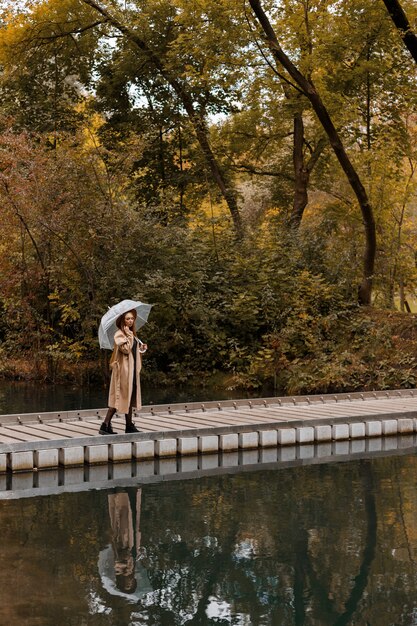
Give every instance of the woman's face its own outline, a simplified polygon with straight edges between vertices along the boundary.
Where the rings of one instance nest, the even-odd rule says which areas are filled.
[[[125,314],[124,319],[124,324],[130,329],[133,327],[135,320],[133,313],[129,312]]]

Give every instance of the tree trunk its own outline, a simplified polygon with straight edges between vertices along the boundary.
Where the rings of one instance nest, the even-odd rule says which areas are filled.
[[[310,174],[307,168],[305,167],[303,151],[304,141],[304,126],[302,113],[295,113],[294,118],[293,164],[295,179],[294,189],[293,208],[290,220],[291,227],[299,228],[303,215],[308,202],[308,186]]]
[[[204,119],[195,112],[191,98],[188,93],[184,92],[182,88],[179,88],[178,94],[182,98],[182,102],[187,113],[192,123],[199,143],[212,176],[228,206],[233,222],[236,233],[240,239],[243,235],[243,227],[240,214],[237,203],[237,199],[235,191],[228,183],[219,165],[211,148],[208,136],[208,132]]]
[[[182,137],[181,122],[178,122],[178,141],[179,157],[179,161],[181,176],[179,186],[179,195],[180,193],[179,202],[179,213],[182,218],[185,214],[184,197],[185,187],[184,174],[183,151]]]
[[[410,23],[399,1],[397,0],[383,0],[393,22],[400,34],[407,48],[417,64],[417,36],[412,30]]]
[[[276,61],[284,67],[309,100],[320,122],[328,137],[334,152],[356,196],[361,209],[364,222],[366,240],[363,264],[363,278],[359,288],[358,297],[360,303],[369,305],[371,301],[373,276],[376,251],[376,240],[375,223],[372,209],[365,189],[357,173],[346,152],[338,133],[322,100],[313,83],[300,72],[285,53],[280,46],[274,30],[262,8],[259,0],[248,0],[265,34],[268,45]]]
[[[325,138],[320,138],[308,161],[306,161],[303,150],[305,142],[305,138],[303,116],[302,112],[294,113],[293,123],[294,133],[293,150],[294,188],[293,208],[290,220],[290,225],[296,228],[300,226],[305,209],[308,203],[308,188],[310,180],[310,176],[325,146],[326,142]]]
[[[357,614],[358,608],[362,602],[371,577],[371,568],[376,556],[378,525],[378,519],[374,486],[372,467],[369,461],[360,461],[360,472],[363,483],[363,501],[366,517],[366,534],[365,541],[360,568],[354,580],[349,596],[345,602],[344,612],[333,623],[334,626],[347,626],[353,623],[353,617]]]
[[[399,282],[399,286],[400,306],[400,311],[403,312],[405,311],[405,297],[404,282],[402,277],[400,277]]]

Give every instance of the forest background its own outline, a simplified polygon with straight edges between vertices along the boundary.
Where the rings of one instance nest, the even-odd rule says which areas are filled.
[[[157,385],[197,380],[203,383],[216,375],[223,386],[251,389],[273,383],[278,394],[411,387],[417,384],[415,293],[417,285],[417,87],[416,2],[379,0],[37,0],[17,2],[2,0],[0,16],[0,376],[83,383],[106,379],[109,353],[98,350],[98,322],[109,306],[127,297],[155,305],[142,335],[149,345],[144,376]]]

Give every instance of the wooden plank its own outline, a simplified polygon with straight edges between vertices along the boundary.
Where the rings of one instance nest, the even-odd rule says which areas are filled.
[[[167,430],[177,430],[177,427],[174,425],[162,423],[154,418],[144,423],[139,424],[135,423],[141,432],[152,431],[150,432],[155,432]],[[112,419],[112,425],[117,428],[124,432],[125,428],[125,421]],[[189,426],[186,427],[189,428]]]
[[[276,411],[273,409],[260,409],[254,408],[248,410],[248,414],[252,415],[258,418],[261,418],[262,421],[265,422],[269,421],[270,418],[274,419],[275,418],[282,419],[281,414],[281,412]]]
[[[15,436],[19,438],[23,441],[32,442],[30,441],[44,440],[48,440],[52,437],[47,437],[40,435],[40,433],[35,430],[31,429],[28,430],[21,426],[16,427],[18,428],[13,428],[7,427],[7,431],[9,436]]]
[[[145,424],[146,424],[152,427],[157,427],[158,430],[161,430],[161,424],[160,420],[156,419],[153,416],[151,419],[144,421],[136,427],[140,427],[143,429]],[[113,426],[117,427],[124,430],[125,428],[125,421],[123,420],[113,419],[112,422]],[[136,417],[135,420],[135,424],[138,424],[138,421]],[[166,429],[171,429],[168,424]]]
[[[260,421],[264,422],[268,421],[272,422],[276,421],[277,422],[285,422],[289,420],[294,419],[292,414],[288,412],[279,410],[281,411],[268,413],[265,419],[259,420],[259,416],[253,415],[252,418],[248,420],[248,423],[253,423],[254,421],[258,423]],[[246,413],[245,416],[246,418]]]
[[[0,443],[16,443],[24,441],[28,441],[26,440],[28,439],[15,436],[11,433],[7,432],[7,430],[3,428],[0,428]]]
[[[357,405],[346,408],[338,406],[323,408],[319,411],[315,411],[311,410],[303,414],[315,415],[327,415],[351,417],[356,416],[360,417],[361,415],[367,416],[371,414],[376,415],[394,412],[392,407],[370,407],[362,405]],[[395,412],[401,412],[407,413],[407,411],[402,408],[398,407],[398,411],[397,411],[397,406]],[[417,406],[413,411],[417,410]]]
[[[84,433],[86,436],[90,436],[96,433],[98,434],[101,423],[97,423],[81,422],[68,422],[64,425],[66,426],[62,425],[63,428],[69,427],[73,427],[79,430],[80,433]]]
[[[266,407],[261,407],[255,406],[251,408],[245,408],[244,412],[247,413],[245,412],[256,414],[263,414],[267,415],[268,414],[275,411],[275,409],[273,409]],[[238,411],[239,410],[235,411],[238,412]]]
[[[7,431],[22,437],[24,436],[29,438],[23,439],[25,441],[50,440],[64,438],[67,436],[60,434],[60,431],[50,433],[41,430],[36,426],[31,427],[18,425],[19,426],[8,426]]]
[[[208,422],[208,425],[219,425],[219,423],[225,423],[227,420],[227,425],[231,425],[235,423],[243,424],[248,423],[253,423],[253,418],[250,416],[241,416],[239,412],[233,413],[225,411],[219,411],[210,415],[207,413],[204,415],[209,415],[210,422]],[[200,414],[194,421],[199,427],[201,423],[204,426],[204,422],[200,419]]]
[[[52,424],[43,424],[36,427],[44,432],[55,433],[61,434],[70,438],[87,436],[91,436],[93,434],[92,429],[87,426],[82,427],[78,421],[73,423],[69,422],[57,423],[56,422]]]
[[[401,400],[393,401],[386,401],[382,400],[382,401],[356,403],[352,403],[351,406],[366,407],[370,405],[371,409],[376,411],[381,410],[391,410],[397,412],[404,410],[409,411],[417,410],[417,404],[414,400],[414,403],[409,402]]]
[[[170,424],[177,428],[178,426],[186,428],[207,427],[213,426],[217,424],[215,419],[205,417],[205,413],[201,412],[200,414],[196,415],[185,413],[187,414],[179,414],[164,416],[154,415],[152,421],[155,423],[159,423],[162,425]]]
[[[286,411],[286,415],[293,419],[306,419],[326,417],[349,417],[373,414],[386,413],[388,409],[382,409],[377,412],[365,407],[350,407],[349,410],[339,405],[334,405],[331,407],[327,406],[302,409],[298,407],[294,407],[292,410],[288,409]]]
[[[159,424],[162,429],[166,429],[169,425],[171,429],[176,430],[182,428],[194,428],[213,427],[221,425],[225,423],[224,415],[222,416],[223,412],[219,415],[215,414],[209,417],[211,419],[201,419],[201,415],[207,415],[203,413],[200,415],[194,417],[190,414],[182,414],[170,415],[167,419],[165,416],[161,417],[154,415],[152,421],[153,424]],[[253,420],[243,419],[238,419],[233,415],[234,419],[227,422],[227,425],[235,423],[252,423]]]

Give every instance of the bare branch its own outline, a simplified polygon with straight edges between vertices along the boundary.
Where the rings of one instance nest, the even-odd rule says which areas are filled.
[[[36,38],[39,42],[45,42],[53,41],[57,39],[75,35],[77,34],[81,34],[89,30],[94,28],[99,25],[104,24],[109,21],[105,19],[103,20],[98,20],[84,27],[80,28],[73,29],[68,31],[64,31],[60,33],[55,33],[52,35],[47,36],[45,35],[41,35]]]
[[[321,137],[318,142],[316,146],[312,152],[309,160],[306,167],[308,172],[311,173],[324,149],[327,143],[326,139],[323,137]]]
[[[243,171],[259,176],[278,177],[283,178],[291,182],[294,182],[294,178],[277,170],[273,170],[259,169],[255,167],[248,164],[232,164],[231,168],[239,171]]]

